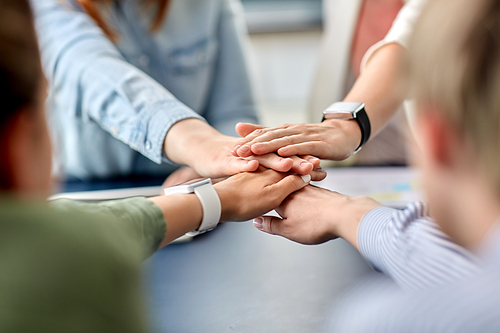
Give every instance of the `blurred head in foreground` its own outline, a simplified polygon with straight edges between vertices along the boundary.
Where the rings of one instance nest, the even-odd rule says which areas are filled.
[[[421,145],[416,158],[424,173],[424,186],[428,196],[430,211],[442,228],[459,243],[469,248],[475,248],[500,214],[500,17],[500,0],[434,0],[429,2],[416,28],[411,47],[410,74],[413,96],[417,104],[417,137]]]
[[[48,194],[50,190],[51,151],[50,139],[43,112],[44,84],[37,42],[32,22],[32,16],[28,1],[24,0],[0,0],[0,98],[2,102],[0,113],[0,187],[1,191],[10,191],[22,196],[42,196]]]

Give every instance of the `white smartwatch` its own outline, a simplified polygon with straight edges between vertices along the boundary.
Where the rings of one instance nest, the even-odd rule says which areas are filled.
[[[203,212],[203,216],[201,224],[198,229],[187,234],[193,236],[206,232],[215,228],[219,222],[221,215],[221,205],[219,197],[213,186],[210,178],[200,180],[198,179],[164,189],[164,193],[166,196],[176,194],[186,194],[195,193],[201,203]]]

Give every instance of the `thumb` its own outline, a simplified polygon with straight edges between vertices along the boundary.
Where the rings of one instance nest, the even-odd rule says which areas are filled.
[[[254,130],[259,129],[266,128],[263,126],[247,123],[237,123],[235,127],[235,129],[238,135],[242,136],[240,137],[245,137],[249,134],[253,132]]]
[[[247,160],[240,158],[236,158],[234,157],[230,159],[229,163],[226,163],[227,170],[223,176],[233,175],[238,173],[247,172],[252,172],[256,171],[259,167],[259,162],[255,160]]]
[[[284,178],[272,186],[274,193],[280,193],[282,201],[288,196],[292,193],[301,189],[309,184],[311,180],[311,175],[302,175],[304,176],[296,175],[289,175]]]
[[[281,227],[281,222],[284,220],[280,218],[272,216],[261,216],[263,217],[256,218],[253,222],[254,226],[261,231],[274,235],[280,235]]]

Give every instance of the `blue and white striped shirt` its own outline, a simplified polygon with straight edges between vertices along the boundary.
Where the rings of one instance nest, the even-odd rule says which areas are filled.
[[[385,208],[374,209],[365,216],[358,231],[358,240],[361,253],[373,267],[387,275],[370,278],[355,289],[344,301],[340,302],[330,327],[334,332],[500,332],[500,228],[492,235],[477,258],[452,242],[447,236],[443,234],[432,220],[425,216],[425,208],[421,203],[412,204],[402,211]]]
[[[375,269],[384,273],[389,276],[401,287],[408,290],[415,290],[456,280],[464,276],[468,276],[477,270],[473,254],[452,242],[448,236],[444,234],[433,220],[427,217],[425,204],[419,203],[412,203],[403,210],[382,207],[371,210],[363,219],[358,230],[358,242],[361,254]]]

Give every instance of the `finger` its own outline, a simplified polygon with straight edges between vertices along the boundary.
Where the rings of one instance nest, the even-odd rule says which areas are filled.
[[[318,158],[311,155],[301,155],[303,156],[298,156],[301,158],[305,160],[306,160],[312,164],[313,164],[313,169],[315,170],[320,167],[321,160]]]
[[[327,143],[320,141],[309,141],[307,142],[296,143],[289,145],[280,147],[277,151],[278,155],[285,157],[296,155],[310,155],[322,158],[327,155],[328,151]]]
[[[252,160],[258,161],[261,166],[277,171],[282,172],[287,172],[291,170],[294,164],[293,160],[290,158],[284,158],[272,153],[273,154],[268,154],[261,156],[252,156],[247,159]]]
[[[283,147],[302,142],[312,140],[306,136],[302,133],[298,133],[292,129],[280,129],[278,130],[268,131],[256,137],[251,141],[247,143],[253,153],[258,155],[267,153],[274,152],[280,148]]]
[[[277,202],[276,203],[276,207],[280,205],[290,194],[299,190],[306,186],[310,183],[311,179],[311,175],[298,176],[300,175],[288,175],[278,182],[276,184],[270,185],[272,195],[276,197]]]
[[[317,168],[310,173],[312,182],[313,181],[320,181],[326,178],[327,174],[323,169],[319,168]]]
[[[274,235],[279,234],[279,227],[282,221],[282,219],[277,217],[271,216],[265,216],[254,219],[253,223],[255,227],[261,231]]]
[[[254,125],[257,126],[249,133],[239,140],[237,142],[232,148],[232,152],[235,156],[246,157],[252,155],[250,148],[250,146],[248,146],[248,142],[250,142],[257,137],[272,129],[256,125]],[[239,126],[243,127],[242,131],[242,135],[244,131],[248,131],[251,127],[246,124]],[[244,123],[239,123],[238,125]],[[238,132],[238,127],[236,129]],[[252,124],[247,124],[250,125]]]
[[[220,176],[234,175],[235,174],[245,172],[251,172],[256,171],[259,167],[259,162],[255,160],[247,160],[240,158],[233,157],[227,164],[226,163],[227,168],[224,173],[222,171]]]
[[[235,129],[238,135],[242,136],[240,137],[245,137],[257,129],[262,129],[266,127],[258,125],[257,125],[249,123],[241,123],[241,122],[236,124]]]
[[[235,145],[236,149],[232,149],[236,151],[239,156],[243,157],[247,157],[252,153],[250,148],[253,144],[261,142],[266,142],[284,137],[287,137],[296,134],[298,134],[296,130],[290,129],[286,127],[290,125],[285,124],[278,127],[272,128],[263,128],[255,130],[244,138],[238,141]]]
[[[290,158],[293,162],[292,171],[301,175],[308,175],[313,171],[314,167],[312,163],[297,156],[291,156]]]

